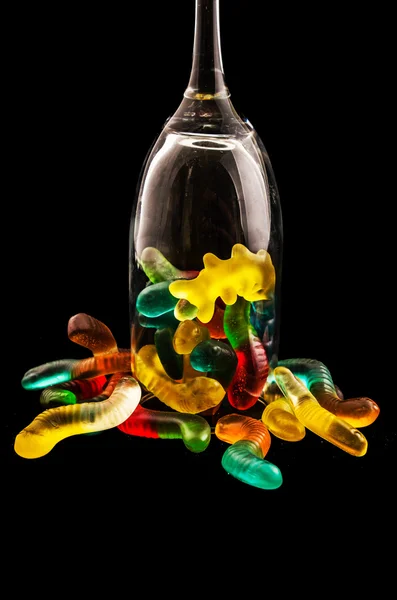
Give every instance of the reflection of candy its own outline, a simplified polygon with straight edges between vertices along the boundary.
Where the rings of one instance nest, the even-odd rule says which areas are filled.
[[[152,438],[173,439],[182,439],[186,447],[191,451],[197,453],[204,451],[210,443],[211,435],[211,429],[207,421],[203,418],[197,415],[187,414],[182,414],[175,412],[166,412],[147,409],[139,405],[133,413],[125,422],[117,427],[125,433],[136,436]]]
[[[174,310],[174,316],[180,321],[191,320],[195,318],[197,314],[198,309],[187,300],[181,298],[177,303]]]
[[[35,418],[33,422],[22,431],[16,438],[14,447],[17,454],[25,458],[37,458],[45,455],[60,441],[70,436],[101,431],[115,427],[124,422],[136,408],[140,400],[141,394],[141,389],[137,381],[131,377],[124,377],[118,383],[112,395],[107,399],[98,403],[85,403],[58,407],[46,410]]]
[[[249,321],[250,303],[240,297],[233,306],[226,306],[224,324],[225,332],[237,356],[238,362],[235,374],[227,391],[230,404],[240,410],[246,410],[255,404],[263,389],[268,375],[269,367],[265,350]]]
[[[226,305],[235,304],[238,294],[251,302],[267,298],[270,290],[274,289],[275,273],[271,258],[266,250],[259,250],[257,254],[251,252],[241,244],[235,244],[232,249],[231,259],[221,260],[211,253],[205,254],[203,258],[204,268],[194,280],[176,281],[172,282],[169,287],[171,294],[178,298],[185,298],[198,308],[197,318],[204,323],[209,323],[214,313],[214,303],[219,295]]]
[[[185,383],[177,383],[168,376],[163,368],[154,345],[146,345],[140,349],[136,357],[136,374],[140,382],[151,392],[165,404],[171,408],[180,412],[196,414],[217,405],[223,399],[225,392],[221,385],[216,380],[205,377],[197,377]]]
[[[274,375],[277,383],[287,399],[291,401],[295,413],[299,420],[306,428],[354,456],[363,456],[367,450],[367,441],[361,432],[355,429],[345,421],[337,417],[322,407],[301,381],[299,381],[286,367],[277,367],[274,371]]]
[[[147,317],[138,313],[138,319],[139,323],[142,327],[149,328],[156,328],[154,329],[171,327],[174,329],[178,328],[179,322],[175,317],[173,311],[169,311],[157,317]]]
[[[363,427],[372,424],[378,416],[380,411],[378,406],[374,401],[369,398],[364,397],[341,400],[338,394],[329,371],[325,365],[319,361],[308,359],[289,359],[287,360],[279,361],[278,366],[282,366],[290,370],[297,377],[302,380],[305,385],[318,401],[321,406],[338,417],[342,418],[354,427]]]
[[[173,266],[164,256],[160,251],[153,247],[146,247],[142,252],[141,257],[139,261],[146,275],[152,283],[158,283],[166,281],[172,281],[178,279],[190,279],[198,275],[198,271],[181,271]]]
[[[215,430],[216,436],[223,441],[233,444],[224,454],[222,460],[222,465],[227,472],[239,480],[250,485],[263,489],[277,489],[282,483],[282,476],[279,468],[267,461],[263,460],[269,449],[271,441],[270,435],[263,423],[258,420],[241,415],[231,414],[218,420]]]
[[[70,340],[91,350],[95,356],[109,353],[118,352],[117,344],[111,332],[107,326],[100,321],[84,313],[80,313],[70,318],[68,325],[68,336]]]
[[[121,350],[116,353],[98,356],[80,360],[70,359],[65,359],[51,362],[41,365],[30,370],[25,374],[22,380],[22,386],[26,389],[40,389],[75,379],[86,379],[117,372],[129,372],[131,369],[131,354],[129,350]]]
[[[224,309],[222,309],[215,303],[215,309],[214,314],[210,321],[205,324],[210,334],[211,338],[220,339],[224,339],[227,337],[224,331],[224,325],[223,327],[224,319]],[[198,319],[197,319],[200,324],[205,325]]]
[[[68,381],[56,386],[50,387],[43,390],[40,396],[40,402],[43,406],[47,406],[50,404],[75,404],[78,402],[92,398],[101,392],[107,382],[107,378],[102,375],[91,379]]]
[[[209,338],[208,330],[194,321],[183,321],[178,327],[175,333],[173,342],[175,351],[179,354],[190,354],[197,344]]]
[[[198,344],[192,351],[190,358],[191,366],[195,369],[202,372],[209,372],[210,376],[218,380],[225,389],[226,389],[232,379],[236,369],[237,363],[237,357],[233,349],[225,343],[214,340],[207,340]]]
[[[169,283],[168,281],[150,285],[141,291],[137,298],[136,307],[139,312],[145,316],[150,317],[157,317],[172,310],[173,311],[178,300],[169,292]]]
[[[299,441],[305,436],[305,428],[295,415],[293,410],[289,402],[284,398],[273,400],[268,406],[267,406],[262,415],[262,421],[271,432],[272,433],[279,438],[290,442]]]
[[[175,352],[173,344],[174,330],[171,328],[165,328],[161,329],[158,329],[155,334],[154,339],[157,352],[165,371],[172,379],[181,379],[183,375],[183,358]]]

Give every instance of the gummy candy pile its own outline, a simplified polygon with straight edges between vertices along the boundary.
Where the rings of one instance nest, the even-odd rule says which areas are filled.
[[[229,259],[223,260],[212,254],[204,254],[202,271],[181,271],[174,267],[158,249],[149,247],[142,252],[139,263],[148,280],[147,286],[139,293],[136,301],[137,323],[132,326],[142,331],[151,330],[153,342],[131,350],[119,349],[111,332],[105,324],[82,312],[69,319],[68,336],[70,340],[90,350],[94,356],[88,358],[57,360],[29,370],[22,379],[22,386],[28,390],[41,390],[40,403],[45,409],[15,439],[15,452],[23,458],[39,458],[50,452],[58,442],[70,436],[98,432],[117,427],[123,433],[135,436],[168,439],[180,439],[191,452],[200,453],[209,446],[212,432],[207,416],[215,417],[214,436],[230,445],[222,456],[222,467],[232,476],[249,485],[268,490],[281,487],[282,475],[278,467],[265,459],[270,449],[272,435],[290,442],[302,440],[307,429],[354,456],[363,456],[367,450],[367,440],[358,428],[373,424],[379,413],[379,406],[369,398],[344,399],[324,363],[309,359],[275,360],[273,353],[275,272],[270,256],[265,249],[254,254],[241,244],[235,244]],[[154,410],[144,406],[147,397],[156,397],[165,410]],[[261,418],[254,418],[249,411],[255,406],[265,405]],[[227,414],[217,417],[221,405],[227,404]]]

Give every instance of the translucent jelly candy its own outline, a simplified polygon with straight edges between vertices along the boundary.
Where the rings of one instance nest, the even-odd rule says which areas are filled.
[[[100,402],[111,396],[119,380],[128,375],[128,373],[117,372],[111,375],[106,386],[99,395],[94,396],[89,399],[90,402]]]
[[[233,445],[224,452],[222,460],[222,466],[230,475],[243,482],[262,489],[276,489],[282,485],[282,476],[278,467],[263,459],[270,447],[271,441],[270,434],[262,422],[243,415],[231,414],[219,419],[216,425],[215,433],[218,438]]]
[[[172,439],[182,439],[186,447],[191,451],[197,453],[204,451],[209,445],[211,437],[211,429],[207,421],[203,418],[197,415],[173,412],[166,412],[147,409],[138,404],[136,409],[126,421],[118,426],[121,431],[131,435],[151,438]]]
[[[282,440],[297,441],[305,436],[305,427],[354,456],[363,456],[368,448],[366,438],[348,423],[347,419],[362,426],[371,423],[380,411],[371,399],[355,398],[344,402],[342,393],[334,384],[327,368],[320,362],[307,359],[280,360],[278,367],[269,372],[265,346],[274,334],[272,295],[267,299],[250,303],[240,296],[233,305],[225,306],[221,298],[216,298],[214,315],[207,324],[188,319],[182,322],[176,319],[172,310],[155,317],[138,314],[139,321],[147,327],[157,329],[151,335],[157,344],[144,346],[137,353],[118,349],[114,337],[104,324],[82,312],[70,319],[68,329],[70,339],[92,351],[95,357],[81,360],[58,360],[32,369],[23,376],[22,384],[25,389],[44,389],[40,398],[43,405],[58,404],[62,406],[44,411],[15,438],[15,452],[25,458],[35,458],[46,455],[60,440],[75,434],[92,435],[114,426],[131,435],[168,439],[180,438],[191,452],[203,452],[210,441],[210,426],[202,416],[214,415],[222,404],[222,411],[228,406],[224,401],[226,387],[233,403],[237,398],[239,408],[245,408],[260,395],[268,404],[262,415],[262,422],[244,415],[228,415],[218,420],[215,433],[222,440],[232,444],[223,455],[222,464],[225,470],[240,481],[264,489],[275,489],[281,485],[282,477],[278,468],[264,459],[270,444],[269,430]],[[153,411],[140,406],[140,384],[128,375],[132,367],[141,384],[176,412]],[[195,307],[182,299],[178,308],[194,312]],[[334,415],[343,409],[346,421]],[[223,335],[227,335],[226,343],[218,340]],[[263,338],[261,343],[253,322]],[[167,262],[166,269],[174,268]]]
[[[131,354],[129,350],[121,350],[116,353],[98,356],[80,360],[70,359],[66,359],[50,362],[31,369],[24,376],[21,383],[24,388],[29,390],[40,389],[75,379],[86,379],[117,372],[129,372],[131,369]]]
[[[224,313],[225,311],[215,304],[215,308],[214,315],[208,323],[204,324],[197,318],[198,324],[205,325],[208,330],[210,334],[211,338],[220,339],[224,339],[227,337],[224,330]]]
[[[344,420],[354,427],[363,427],[372,424],[378,416],[380,411],[379,407],[374,401],[367,397],[353,398],[344,400],[339,397],[338,392],[333,382],[332,377],[328,369],[322,362],[310,359],[289,359],[287,360],[279,361],[278,366],[283,366],[288,369],[297,377],[302,380],[311,393],[315,396],[321,406],[330,412]]]
[[[113,353],[118,351],[117,343],[108,327],[100,321],[84,313],[79,313],[69,319],[68,328],[68,336],[70,340],[91,350],[95,357],[103,354]]]
[[[177,298],[184,298],[198,308],[197,318],[203,323],[209,323],[214,313],[215,300],[220,296],[226,305],[235,304],[238,294],[250,302],[268,298],[269,291],[274,289],[275,279],[275,273],[271,258],[266,250],[261,250],[254,254],[241,244],[235,244],[232,249],[231,259],[221,260],[211,253],[205,254],[203,258],[204,268],[195,279],[183,281],[175,281],[170,284],[169,292]]]
[[[206,328],[199,325],[193,321],[183,321],[178,327],[174,335],[173,344],[175,351],[179,354],[190,354],[197,345],[204,340],[209,339],[209,333]]]
[[[191,320],[195,318],[197,314],[198,309],[187,300],[181,298],[177,303],[174,310],[174,317],[180,321]]]
[[[143,269],[146,275],[152,283],[157,283],[179,279],[190,279],[197,276],[199,272],[197,271],[182,271],[173,266],[164,256],[160,251],[153,247],[146,247],[142,252],[139,262]]]
[[[267,404],[267,406],[262,415],[262,421],[271,433],[283,440],[292,442],[302,440],[306,433],[305,428],[297,418],[291,405],[290,401],[286,399],[275,381],[272,372],[268,377],[262,396]],[[274,381],[270,382],[271,378]]]
[[[165,404],[176,411],[195,414],[203,411],[219,404],[225,395],[225,391],[218,381],[207,377],[197,377],[185,383],[178,383],[171,379],[166,373],[161,363],[154,345],[146,345],[140,349],[136,357],[136,376],[142,384]]]
[[[123,377],[117,384],[111,396],[102,402],[89,402],[48,409],[36,417],[33,422],[19,433],[16,438],[14,447],[17,454],[25,458],[36,458],[46,455],[60,441],[70,436],[80,434],[89,433],[106,430],[117,426],[126,420],[136,408],[141,398],[141,389],[136,380],[131,377]]]
[[[179,322],[175,317],[173,311],[169,311],[157,317],[147,317],[141,314],[138,314],[138,321],[141,326],[148,328],[156,328],[154,329],[171,327],[174,329],[178,328]]]
[[[68,326],[68,336],[70,340],[78,344],[91,350],[95,356],[114,353],[118,351],[117,343],[110,330],[105,324],[85,313],[78,313],[69,319]],[[75,404],[90,399],[97,401],[105,399],[110,393],[106,396],[104,392],[104,387],[108,387],[108,382],[104,374],[90,379],[86,379],[66,381],[58,385],[49,387],[43,390],[40,397],[40,402],[43,406],[54,405]]]
[[[162,282],[156,284],[150,285],[141,291],[141,292],[138,296],[136,303],[136,307],[139,313],[147,317],[157,317],[168,312],[173,311],[178,301],[169,291],[169,282]]]
[[[108,382],[105,376],[99,376],[91,379],[68,381],[56,386],[50,387],[43,390],[40,396],[40,402],[43,406],[47,406],[50,404],[74,404],[83,400],[89,399],[99,394]]]
[[[102,388],[97,390],[95,394],[93,387],[84,388],[84,394],[78,393],[77,395],[69,390],[68,386],[72,384],[71,390],[74,384],[78,384],[80,389],[81,384],[89,383],[94,380],[77,380],[63,383],[58,386],[49,387],[43,390],[40,397],[40,401],[43,406],[47,406],[50,404],[57,405],[74,404],[86,401],[95,402],[99,402],[106,399],[112,394],[115,387],[119,380],[124,376],[128,376],[128,373],[119,372],[112,375],[109,380],[101,376],[105,383]]]
[[[367,441],[361,432],[354,428],[345,421],[337,417],[322,407],[301,381],[294,376],[291,371],[284,367],[277,367],[274,371],[274,376],[277,383],[287,399],[291,401],[295,413],[300,422],[308,429],[323,438],[349,453],[355,456],[364,456],[367,450]]]
[[[228,339],[236,353],[238,362],[235,374],[227,391],[229,401],[232,406],[240,410],[246,410],[255,404],[262,391],[267,379],[269,368],[266,352],[249,320],[250,306],[249,302],[240,297],[233,306],[227,306],[225,311],[224,328]]]
[[[190,364],[196,370],[208,373],[210,377],[217,379],[226,390],[234,375],[237,365],[237,357],[233,349],[225,343],[215,340],[206,340],[198,344],[192,351],[190,357]]]
[[[273,401],[267,406],[262,415],[262,421],[272,434],[281,439],[292,442],[299,441],[304,438],[306,432],[305,428],[297,418],[289,402],[284,398]]]

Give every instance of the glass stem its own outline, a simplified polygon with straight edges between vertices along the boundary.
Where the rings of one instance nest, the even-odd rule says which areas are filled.
[[[219,0],[196,0],[195,33],[194,39],[193,60],[192,70],[188,87],[184,95],[188,98],[199,99],[226,98],[230,95],[224,79],[220,39],[219,14]]]

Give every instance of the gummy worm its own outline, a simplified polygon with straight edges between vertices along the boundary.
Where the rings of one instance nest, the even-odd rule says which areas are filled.
[[[141,291],[137,298],[136,305],[136,309],[142,314],[147,317],[151,317],[151,318],[160,316],[165,313],[173,311],[178,301],[169,291],[169,281],[159,283],[150,285],[149,285]]]
[[[44,406],[51,404],[75,404],[84,400],[99,401],[108,397],[113,390],[114,386],[109,385],[107,378],[103,375],[91,379],[66,381],[56,386],[52,386],[43,390],[40,397],[40,403]],[[68,336],[70,340],[78,344],[91,350],[95,356],[117,352],[118,348],[114,337],[110,330],[104,323],[85,313],[79,313],[69,319],[68,326]],[[99,395],[103,390],[106,384],[106,390],[110,390],[108,394],[103,393]]]
[[[138,405],[135,410],[126,421],[117,427],[125,433],[136,436],[151,438],[172,439],[182,439],[187,449],[193,452],[198,453],[203,451],[208,447],[211,437],[211,429],[207,421],[203,418],[197,415],[151,410]]]
[[[99,403],[86,403],[63,406],[46,410],[35,418],[31,423],[16,436],[14,448],[16,453],[24,458],[36,458],[46,455],[60,441],[70,436],[101,431],[115,427],[124,422],[136,408],[141,398],[141,389],[139,383],[131,377],[123,377],[117,384],[113,392],[109,398]]]
[[[117,378],[112,377],[110,381],[103,375],[89,379],[66,381],[56,386],[52,386],[43,390],[40,397],[40,403],[44,406],[51,404],[75,404],[85,400],[96,401],[100,401],[107,398],[112,392],[122,373],[119,373]],[[68,326],[68,336],[70,340],[78,344],[91,350],[95,356],[113,353],[118,351],[116,340],[110,330],[104,323],[85,313],[79,313],[69,319]]]
[[[182,271],[173,266],[164,256],[160,251],[153,247],[146,247],[142,252],[139,262],[149,280],[154,284],[166,281],[173,281],[177,279],[191,279],[197,276],[199,272],[197,271]]]
[[[227,391],[229,401],[232,406],[240,410],[246,410],[255,404],[262,391],[267,379],[269,368],[267,356],[264,348],[249,320],[250,303],[240,297],[233,306],[226,306],[224,325],[225,333],[237,356],[238,364],[233,378]]]
[[[71,359],[66,359],[49,362],[29,370],[24,376],[22,380],[22,386],[27,390],[40,389],[75,379],[86,379],[117,372],[131,372],[131,354],[130,350],[121,350],[118,352],[79,360]]]
[[[354,428],[345,421],[337,417],[324,408],[322,408],[316,399],[301,381],[295,377],[291,371],[284,367],[276,367],[274,371],[274,376],[276,381],[286,398],[290,400],[294,409],[295,414],[299,420],[306,428],[345,451],[355,456],[362,456],[366,453],[368,444],[366,439],[361,432]]]
[[[68,326],[68,336],[70,340],[78,344],[91,350],[95,356],[117,352],[118,350],[117,344],[115,339],[109,328],[105,324],[85,313],[79,313],[69,319]]]
[[[177,383],[167,375],[161,363],[154,345],[146,345],[141,348],[136,357],[136,375],[140,382],[161,401],[171,408],[179,412],[196,414],[219,404],[225,395],[225,391],[218,381],[207,377],[197,377],[184,383]]]
[[[102,375],[91,379],[67,381],[57,386],[49,387],[43,390],[40,396],[40,401],[41,405],[46,406],[50,404],[74,404],[94,397],[102,391],[107,382],[107,378]]]
[[[175,330],[179,326],[180,322],[176,319],[173,312],[169,311],[157,317],[147,317],[139,313],[138,314],[138,321],[141,326],[147,328],[156,328],[154,329],[171,327]]]
[[[270,291],[274,289],[275,279],[275,272],[270,256],[266,250],[259,250],[257,254],[251,252],[241,244],[235,244],[232,249],[231,258],[223,260],[210,253],[205,254],[203,258],[204,268],[195,279],[174,281],[169,284],[169,291],[177,298],[184,298],[198,308],[197,317],[202,323],[209,323],[214,313],[215,300],[220,297],[227,306],[235,303],[239,294],[250,302],[268,298]]]
[[[306,432],[305,428],[297,418],[289,402],[283,397],[275,400],[268,404],[263,413],[261,418],[266,427],[277,437],[283,440],[292,442],[302,440],[304,437]]]
[[[218,420],[215,430],[216,437],[233,445],[225,451],[222,460],[222,466],[228,473],[237,479],[252,486],[267,490],[279,488],[282,483],[282,475],[277,466],[263,459],[270,447],[271,441],[270,435],[263,423],[258,420],[238,414],[230,414]]]
[[[261,418],[266,427],[277,437],[289,442],[300,441],[305,436],[306,432],[305,428],[296,416],[290,402],[284,396],[274,379],[272,373],[270,373],[261,397],[267,404]],[[274,380],[270,383],[271,378]]]
[[[198,319],[197,320],[200,325],[205,325],[210,333],[211,338],[220,339],[224,339],[227,337],[224,328],[224,313],[225,311],[215,304],[215,308],[213,316],[209,322],[205,324]]]
[[[341,418],[354,427],[363,427],[372,424],[378,416],[380,411],[379,407],[374,401],[369,398],[364,397],[342,400],[339,396],[328,368],[320,361],[309,359],[286,359],[288,360],[279,361],[278,366],[282,366],[288,369],[297,377],[303,381],[306,386],[318,401],[321,406],[336,416]]]
[[[198,344],[192,351],[190,355],[190,363],[192,367],[198,371],[207,372],[214,378],[218,380],[226,390],[235,373],[237,365],[237,357],[233,349],[225,343],[214,340],[207,340]]]

